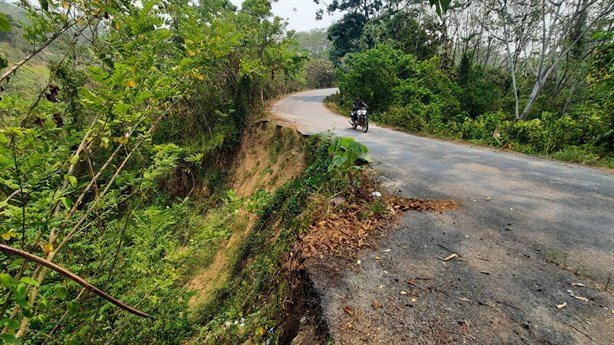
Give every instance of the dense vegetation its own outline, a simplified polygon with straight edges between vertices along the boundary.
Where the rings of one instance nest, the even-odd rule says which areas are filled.
[[[196,331],[197,324],[206,320],[188,320],[187,303],[190,293],[185,287],[185,276],[197,266],[208,250],[228,233],[223,215],[233,214],[237,200],[224,186],[231,153],[239,142],[250,115],[260,110],[267,99],[303,86],[303,58],[280,18],[272,16],[268,0],[248,0],[238,10],[228,1],[149,0],[139,1],[41,1],[35,6],[23,1],[19,10],[3,1],[0,19],[1,45],[12,49],[2,49],[0,119],[0,243],[58,264],[125,303],[156,318],[150,320],[129,314],[57,272],[17,256],[0,253],[0,343],[38,343],[59,344],[114,343],[179,344]]]
[[[527,153],[546,154],[560,159],[614,166],[614,116],[612,83],[614,70],[614,34],[611,29],[614,6],[611,1],[568,0],[559,2],[538,1],[517,3],[495,1],[475,2],[456,2],[440,16],[416,2],[334,1],[327,11],[343,11],[345,16],[328,30],[332,42],[331,59],[338,67],[340,95],[335,101],[346,110],[354,95],[360,95],[371,108],[374,120],[406,130],[509,148]]]

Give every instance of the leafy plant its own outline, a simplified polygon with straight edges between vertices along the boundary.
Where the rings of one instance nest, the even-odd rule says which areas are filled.
[[[328,168],[329,171],[346,171],[353,167],[357,159],[368,153],[368,148],[364,145],[354,140],[354,138],[348,137],[336,137],[328,148],[329,154],[333,156]]]

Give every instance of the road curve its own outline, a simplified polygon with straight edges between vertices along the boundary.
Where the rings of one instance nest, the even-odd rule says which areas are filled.
[[[353,137],[368,146],[370,155],[376,160],[376,169],[381,172],[387,185],[397,193],[414,198],[453,199],[461,204],[457,211],[434,216],[411,214],[402,220],[402,229],[391,235],[385,244],[402,252],[402,258],[391,258],[386,272],[409,274],[423,270],[435,270],[445,284],[448,279],[463,279],[474,288],[450,287],[451,292],[473,294],[476,288],[502,290],[483,295],[484,300],[505,299],[516,306],[518,315],[508,316],[513,320],[525,318],[544,323],[554,318],[550,310],[538,315],[530,311],[538,306],[550,308],[569,297],[564,284],[545,296],[543,288],[532,291],[531,285],[558,284],[556,280],[574,280],[574,275],[564,275],[574,270],[581,279],[590,279],[595,286],[604,283],[614,270],[614,175],[597,169],[487,148],[420,137],[372,125],[367,134],[351,129],[347,118],[334,114],[321,104],[325,96],[334,93],[337,89],[323,89],[293,94],[275,103],[272,110],[280,117],[296,126],[304,134],[332,131],[335,135]],[[482,283],[485,277],[472,275],[470,270],[457,277],[432,256],[447,257],[438,244],[453,248],[467,258],[463,270],[472,267],[475,271],[488,270],[491,282]],[[557,331],[551,334],[545,331],[543,326],[542,333],[535,331],[541,339],[560,344],[577,343],[577,334],[562,326],[548,326]],[[604,341],[614,341],[612,311],[599,326],[592,326]],[[611,294],[601,302],[613,309]],[[554,261],[566,267],[565,273],[560,268],[546,261]],[[353,290],[349,282],[345,294]]]

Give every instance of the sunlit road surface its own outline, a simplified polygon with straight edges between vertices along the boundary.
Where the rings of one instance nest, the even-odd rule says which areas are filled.
[[[460,200],[462,205],[464,226],[468,232],[477,227],[503,229],[505,239],[521,244],[533,256],[543,256],[547,253],[566,256],[569,261],[588,270],[602,279],[614,271],[614,175],[597,169],[487,148],[421,137],[371,125],[367,133],[352,129],[347,118],[332,113],[321,103],[325,97],[337,89],[321,89],[294,94],[279,101],[273,107],[273,112],[294,125],[304,134],[332,131],[335,135],[353,137],[368,146],[370,155],[377,161],[376,167],[395,189],[410,197]]]

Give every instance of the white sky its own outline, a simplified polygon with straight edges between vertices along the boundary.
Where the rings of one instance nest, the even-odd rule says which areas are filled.
[[[339,13],[335,13],[332,17],[325,12],[322,20],[315,20],[315,14],[319,7],[325,9],[325,5],[322,3],[319,5],[315,4],[312,0],[279,0],[272,3],[272,7],[274,14],[287,20],[288,24],[288,28],[297,31],[308,31],[315,28],[326,28],[334,22],[342,17]],[[232,3],[240,7],[243,0],[231,0]],[[19,0],[3,0],[5,1],[14,3]]]
[[[332,17],[325,12],[322,20],[315,20],[317,8],[325,8],[324,4],[317,5],[311,0],[280,0],[272,3],[272,9],[274,14],[287,20],[288,22],[288,28],[297,31],[307,31],[316,28],[326,28],[331,25],[334,21],[341,18],[341,14],[335,13]],[[243,0],[231,0],[232,3],[240,7]]]

